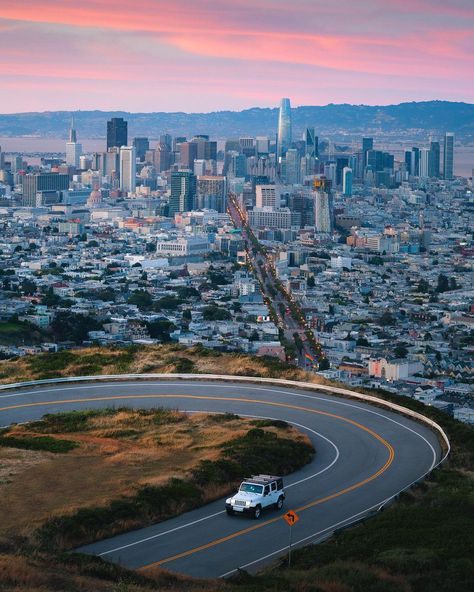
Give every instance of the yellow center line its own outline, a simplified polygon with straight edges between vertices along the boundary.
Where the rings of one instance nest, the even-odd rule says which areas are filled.
[[[139,399],[174,399],[172,398],[223,401],[230,401],[265,405],[307,412],[333,418],[354,426],[368,433],[382,444],[388,451],[389,455],[387,461],[377,472],[363,480],[332,494],[318,499],[296,509],[297,512],[301,512],[353,491],[376,479],[386,471],[392,463],[395,455],[393,447],[381,436],[366,426],[348,418],[336,414],[292,404],[282,403],[235,397],[223,397],[173,394],[169,395],[163,394],[161,395],[120,395],[41,402],[12,405],[0,408],[0,412],[14,409],[86,402]],[[191,549],[141,567],[138,571],[147,570],[213,547],[235,538],[277,522],[281,519],[281,515],[273,518]]]

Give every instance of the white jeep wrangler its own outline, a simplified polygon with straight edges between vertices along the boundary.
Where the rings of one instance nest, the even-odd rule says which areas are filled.
[[[241,484],[238,491],[231,497],[226,500],[226,510],[228,515],[234,515],[235,513],[246,514],[250,514],[256,519],[260,518],[263,509],[271,507],[278,509],[282,508],[284,503],[285,495],[283,487],[283,480],[281,477],[268,475],[257,475],[244,480]]]

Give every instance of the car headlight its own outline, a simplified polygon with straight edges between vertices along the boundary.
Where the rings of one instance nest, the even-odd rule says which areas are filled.
[[[251,504],[251,502],[247,500],[246,502],[246,506],[249,507]]]

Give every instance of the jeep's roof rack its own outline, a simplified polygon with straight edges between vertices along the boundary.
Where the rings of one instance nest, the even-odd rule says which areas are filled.
[[[258,475],[254,475],[248,478],[245,478],[244,481],[249,482],[253,482],[261,484],[265,484],[269,482],[274,481],[281,478],[280,476],[268,475],[264,474],[260,474]]]

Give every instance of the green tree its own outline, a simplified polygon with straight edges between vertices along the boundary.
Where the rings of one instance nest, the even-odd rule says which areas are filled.
[[[322,371],[330,369],[330,364],[329,360],[325,357],[324,357],[320,360],[319,365],[319,370]]]
[[[314,276],[309,276],[307,280],[307,284],[308,288],[314,288],[315,286],[315,280]]]
[[[140,310],[146,310],[150,309],[153,303],[152,296],[145,290],[137,290],[130,295],[128,299],[128,303],[136,305]]]
[[[25,295],[29,296],[33,295],[36,291],[37,290],[37,286],[35,282],[29,279],[24,279],[21,285],[21,290]]]
[[[397,343],[394,349],[394,355],[398,358],[406,358],[408,351],[404,343]]]
[[[438,277],[437,287],[436,290],[438,293],[442,293],[448,291],[450,289],[448,277],[444,274],[440,273]]]
[[[230,320],[232,317],[230,312],[224,308],[219,307],[215,305],[211,305],[203,308],[203,319],[208,321],[225,320]]]
[[[392,326],[395,324],[396,320],[395,318],[390,311],[384,311],[378,320],[378,324],[381,326]]]

